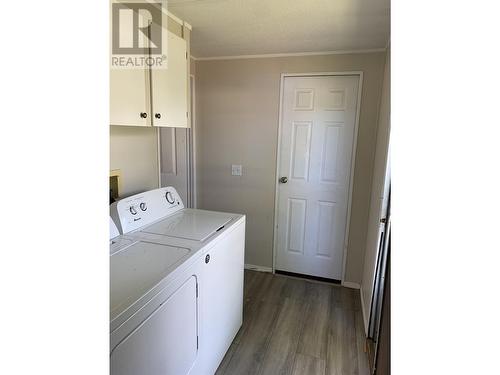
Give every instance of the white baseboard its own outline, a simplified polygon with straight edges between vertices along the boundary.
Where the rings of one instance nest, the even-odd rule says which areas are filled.
[[[270,267],[259,266],[250,264],[245,264],[244,267],[246,269],[262,272],[265,272],[272,273],[272,268]]]
[[[364,302],[363,291],[361,287],[360,291],[361,309],[363,320],[364,328],[366,338],[368,335],[368,321],[365,310],[365,306]]]
[[[344,281],[343,283],[342,281],[342,286],[353,289],[360,289],[360,284],[354,282]]]

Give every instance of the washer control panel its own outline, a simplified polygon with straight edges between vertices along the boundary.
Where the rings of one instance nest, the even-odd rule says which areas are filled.
[[[185,207],[177,191],[172,187],[165,187],[134,195],[120,200],[114,203],[110,206],[111,216],[119,228],[120,233],[123,234],[139,229],[160,219],[172,215]]]

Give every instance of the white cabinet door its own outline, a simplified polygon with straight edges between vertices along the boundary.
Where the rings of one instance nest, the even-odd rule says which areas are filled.
[[[110,125],[140,126],[151,126],[151,121],[149,94],[149,74],[147,69],[111,69],[110,74]]]
[[[153,114],[152,118],[154,126],[163,127],[180,127],[184,128],[188,127],[187,109],[187,87],[188,83],[187,78],[187,48],[186,41],[172,33],[168,31],[168,38],[167,69],[152,69],[152,88]]]
[[[149,70],[146,66],[141,68],[123,67],[116,67],[112,61],[120,57],[113,54],[110,69],[110,125],[139,126],[151,126],[150,100],[149,85]],[[119,28],[119,36],[132,37],[128,31],[134,30],[134,20],[137,13],[128,10],[120,19],[118,24]],[[147,37],[142,33],[138,33],[138,37],[142,43],[141,45],[147,45],[148,41]],[[132,58],[143,59],[147,56],[143,54],[136,54]],[[110,26],[114,20],[110,19]],[[126,62],[128,57],[123,56]],[[131,40],[125,40],[124,42],[131,42]],[[127,43],[126,47],[132,47]],[[110,41],[112,45],[114,41]]]
[[[195,276],[190,276],[184,284],[178,289],[152,314],[129,335],[120,342],[113,350],[110,357],[111,375],[137,375],[141,374],[154,375],[178,375],[187,374],[193,366],[197,358],[197,282]]]

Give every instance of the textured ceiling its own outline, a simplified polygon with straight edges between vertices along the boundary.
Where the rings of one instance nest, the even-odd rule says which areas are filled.
[[[191,52],[196,57],[232,56],[236,55],[314,52],[384,48],[388,42],[390,29],[390,0],[172,0],[168,0],[169,11],[193,25]]]

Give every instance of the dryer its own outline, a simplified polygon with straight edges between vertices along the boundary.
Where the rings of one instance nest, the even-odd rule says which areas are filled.
[[[186,256],[169,248],[187,249],[199,259],[195,267],[198,290],[198,353],[193,365],[190,369],[190,374],[214,374],[242,323],[243,303],[243,279],[245,228],[245,216],[243,215],[185,208],[181,199],[173,187],[166,187],[138,194],[115,203],[111,207],[111,214],[117,223],[123,239],[169,247],[166,251],[170,254],[179,253],[179,257]],[[142,291],[130,299],[136,299]],[[179,323],[178,327],[182,330],[183,324]],[[187,372],[176,372],[175,374],[183,374]]]

